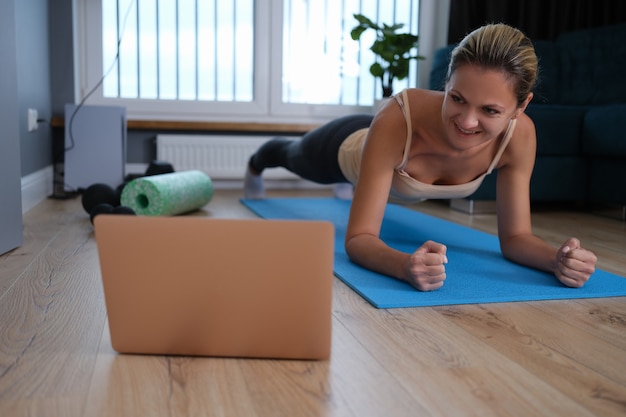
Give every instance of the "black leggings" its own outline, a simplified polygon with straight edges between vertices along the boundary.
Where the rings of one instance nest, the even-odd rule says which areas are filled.
[[[256,171],[260,173],[266,168],[283,167],[305,179],[322,184],[327,184],[343,182],[348,182],[341,170],[338,163],[338,151],[340,146],[346,138],[356,131],[370,126],[373,116],[364,114],[341,117],[307,133],[300,140],[293,140],[282,138],[275,138],[263,144],[250,159],[250,166]]]

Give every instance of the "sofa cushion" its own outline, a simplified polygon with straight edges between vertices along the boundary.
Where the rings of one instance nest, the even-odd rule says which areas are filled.
[[[531,201],[583,201],[587,194],[588,171],[587,166],[587,161],[583,158],[579,156],[543,156],[537,158],[530,182],[530,191]]]
[[[532,119],[535,125],[537,137],[537,155],[580,155],[582,144],[581,134],[587,107],[572,106],[550,105],[532,104],[527,107],[526,112],[528,116]]]
[[[560,58],[561,62],[559,87],[561,104],[586,105],[593,105],[623,102],[626,95],[626,79],[623,74],[626,66],[626,23],[564,33],[559,36],[556,42],[561,51]]]
[[[530,182],[530,198],[532,202],[575,201],[583,201],[587,193],[588,163],[582,156],[539,156],[536,161]],[[496,193],[497,169],[492,174],[487,176],[477,191],[467,198],[473,200],[496,200]]]
[[[443,47],[436,50],[433,57],[433,62],[431,68],[429,82],[429,89],[443,91],[449,63],[450,59],[450,54],[456,45],[449,45],[444,47]]]
[[[584,119],[583,134],[583,152],[588,155],[597,156],[618,157],[622,158],[626,156],[626,131],[625,127],[626,119],[626,104],[595,107],[590,109],[586,114]]]
[[[593,158],[590,164],[589,185],[588,199],[592,201],[610,204],[626,205],[626,170],[624,166],[624,161],[616,158],[605,158],[600,157]]]
[[[559,85],[560,75],[559,50],[554,42],[537,40],[533,42],[535,50],[539,63],[539,70],[536,87],[534,91],[534,95],[533,102],[541,104],[554,104],[560,102]]]

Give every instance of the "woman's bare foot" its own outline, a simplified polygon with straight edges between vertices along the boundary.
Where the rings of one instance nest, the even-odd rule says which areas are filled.
[[[265,197],[265,193],[262,175],[256,172],[248,165],[245,175],[244,180],[244,197],[248,199],[262,199]]]

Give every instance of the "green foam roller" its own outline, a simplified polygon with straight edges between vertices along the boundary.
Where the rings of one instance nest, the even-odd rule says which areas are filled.
[[[199,209],[209,202],[213,194],[213,186],[210,177],[201,171],[191,170],[150,176],[138,178],[128,183],[124,188],[121,195],[121,204],[133,209],[137,215],[158,216],[167,216],[181,214]]]

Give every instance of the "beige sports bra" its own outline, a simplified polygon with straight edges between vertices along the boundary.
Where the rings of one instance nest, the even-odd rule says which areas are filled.
[[[467,183],[455,185],[441,185],[427,184],[419,181],[410,176],[404,169],[408,161],[409,153],[413,135],[407,91],[403,90],[400,94],[394,97],[401,107],[407,126],[407,136],[402,161],[394,170],[389,200],[393,202],[400,202],[407,203],[420,201],[428,199],[451,199],[467,197],[476,191],[482,183],[485,177],[490,174],[497,165],[512,136],[516,123],[515,119],[511,120],[501,144],[487,171],[475,179]],[[361,129],[348,137],[340,147],[338,160],[343,173],[352,184],[356,184],[360,167],[362,150],[367,134],[367,129]]]

